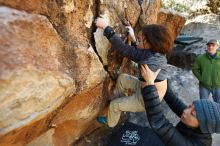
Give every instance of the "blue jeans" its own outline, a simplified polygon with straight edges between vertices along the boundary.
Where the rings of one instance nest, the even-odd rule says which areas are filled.
[[[199,88],[200,99],[208,99],[210,93],[212,93],[213,100],[216,102],[220,103],[220,88],[215,88],[209,89],[200,85]]]

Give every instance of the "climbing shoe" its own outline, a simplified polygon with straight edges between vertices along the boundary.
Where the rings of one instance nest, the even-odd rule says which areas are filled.
[[[103,124],[107,124],[107,117],[101,116],[99,117],[96,118],[96,119],[98,123]]]

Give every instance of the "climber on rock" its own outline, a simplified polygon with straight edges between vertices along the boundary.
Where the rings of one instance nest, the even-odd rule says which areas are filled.
[[[154,72],[149,69],[147,65],[142,65],[141,73],[144,78],[146,82],[141,82],[142,91],[143,99],[148,119],[150,125],[153,130],[158,136],[164,145],[171,146],[212,146],[212,138],[211,133],[220,133],[220,104],[207,99],[203,99],[194,101],[191,105],[187,106],[178,98],[175,95],[169,87],[169,85],[164,99],[171,109],[179,117],[181,121],[175,127],[166,119],[165,114],[162,108],[159,96],[155,85],[154,80],[159,72],[159,70]]]
[[[143,26],[141,30],[138,34],[137,41],[137,45],[136,45],[136,40],[133,29],[129,26],[128,28],[130,37],[132,38],[132,46],[125,44],[120,38],[114,31],[112,27],[108,26],[104,18],[97,18],[95,21],[96,26],[99,28],[104,29],[104,34],[112,45],[113,49],[123,56],[127,57],[133,61],[139,64],[146,64],[154,71],[161,67],[161,71],[157,77],[155,81],[155,85],[158,90],[160,99],[161,101],[164,96],[167,88],[167,62],[166,55],[171,53],[173,46],[174,40],[171,33],[169,29],[161,25],[154,24],[148,25]],[[116,86],[114,92],[114,96],[121,98],[116,98],[110,102],[108,112],[108,116],[102,116],[97,118],[98,122],[103,123],[108,123],[108,127],[112,127],[116,126],[120,118],[121,112],[141,112],[145,111],[143,98],[141,92],[140,85],[139,87],[140,80],[143,80],[143,78],[137,78],[133,76],[126,74],[120,74],[117,80]],[[132,91],[133,95],[129,95],[128,91]]]

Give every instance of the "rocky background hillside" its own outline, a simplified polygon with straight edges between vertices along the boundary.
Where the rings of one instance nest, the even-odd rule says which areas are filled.
[[[218,0],[183,0],[185,1],[179,0],[162,0],[162,6],[166,9],[174,10],[179,12],[183,14],[189,18],[190,18],[194,17],[198,15],[207,14],[211,13],[220,14],[220,1]]]
[[[96,116],[101,112],[107,104],[110,97],[108,96],[119,74],[123,72],[131,74],[136,74],[135,65],[131,62],[122,61],[124,59],[111,49],[111,46],[102,34],[102,30],[96,29],[93,23],[94,18],[100,15],[108,20],[110,25],[119,33],[124,40],[126,32],[124,26],[130,23],[137,33],[143,24],[157,23],[166,25],[172,30],[175,37],[179,35],[185,23],[186,19],[182,14],[161,9],[161,0],[66,0],[0,0],[0,51],[0,146],[68,146],[72,145],[85,146],[107,145],[109,138],[117,129],[110,129],[106,127],[99,127],[95,121]],[[173,80],[172,85],[178,93],[186,102],[190,102],[194,99],[198,98],[197,81],[189,69],[194,60],[195,56],[204,52],[205,44],[206,40],[210,37],[219,37],[220,19],[218,15],[214,14],[209,14],[194,19],[185,26],[183,32],[189,34],[203,36],[204,40],[190,46],[175,46],[175,53],[169,58],[170,66],[170,78]],[[137,114],[130,114],[126,116],[129,121],[143,125],[147,125],[147,121],[143,112]],[[171,112],[167,112],[169,117],[174,123],[178,120]],[[220,143],[216,140],[214,144]]]

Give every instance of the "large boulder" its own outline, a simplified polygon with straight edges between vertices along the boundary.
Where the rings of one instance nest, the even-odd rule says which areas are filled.
[[[172,32],[173,34],[173,38],[176,38],[180,33],[182,29],[183,28],[186,21],[186,18],[182,15],[179,13],[174,11],[170,11],[163,9],[161,9],[158,15],[158,20],[156,21],[160,24],[162,24],[169,28]]]
[[[72,95],[76,91],[73,79],[68,76],[65,72],[60,61],[64,47],[64,45],[57,33],[46,17],[34,14],[32,15],[5,7],[0,7],[0,18],[1,34],[0,38],[1,42],[0,51],[1,62],[0,64],[1,68],[0,72],[1,92],[0,121],[1,135],[5,134],[10,131],[25,125],[29,123],[40,119],[61,105],[65,97]]]
[[[160,12],[161,0],[143,0],[141,4],[141,6],[142,12],[140,17],[139,22],[141,26],[145,24],[156,24],[158,19],[158,13]]]
[[[0,76],[0,88],[1,92],[0,97],[1,102],[0,115],[0,145],[11,145],[22,146],[49,128],[52,123],[51,120],[72,98],[76,108],[78,105],[77,99],[87,103],[92,103],[95,105],[86,104],[78,110],[89,109],[88,114],[82,113],[87,120],[82,124],[76,120],[71,125],[77,136],[69,135],[74,137],[78,137],[82,134],[103,105],[104,101],[102,97],[102,92],[103,82],[106,75],[101,62],[87,39],[75,40],[76,44],[72,45],[70,40],[66,40],[62,35],[68,35],[63,31],[61,36],[46,17],[38,14],[32,14],[5,7],[0,7],[0,18],[1,34],[0,39],[2,43],[0,49],[1,65]],[[73,95],[81,95],[81,91],[87,92],[89,100],[84,99],[78,96]],[[72,118],[79,116],[81,114],[74,114]],[[85,34],[90,33],[85,30]],[[88,20],[83,17],[85,22]],[[92,111],[94,115],[89,114]],[[84,30],[87,29],[85,25]],[[60,31],[64,29],[62,27]],[[72,34],[74,33],[69,30]],[[34,10],[29,10],[35,12]],[[78,24],[79,26],[83,24]]]
[[[96,116],[103,107],[104,105],[104,100],[102,94],[102,89],[103,85],[101,84],[96,87],[92,89],[87,90],[76,96],[64,107],[58,112],[56,114],[53,118],[49,126],[50,128],[45,132],[38,137],[32,141],[26,146],[35,146],[40,145],[55,146],[70,145],[79,139],[83,134],[88,133],[85,131],[92,131],[98,127],[96,126],[98,125],[92,124],[96,122],[94,120]]]
[[[0,0],[0,4],[21,10],[24,10],[31,13],[41,14],[47,16],[54,28],[62,39],[64,43],[64,47],[62,53],[62,55],[60,59],[62,63],[62,67],[66,74],[75,80],[76,87],[76,91],[79,92],[85,89],[96,85],[100,83],[104,78],[106,74],[100,61],[95,52],[93,48],[95,47],[93,44],[91,35],[92,35],[93,26],[92,24],[94,16],[96,13],[97,4],[92,0],[88,2],[67,0],[59,1],[51,1],[47,0],[43,1],[31,0],[25,2],[21,1],[5,0]],[[84,63],[80,63],[83,59]]]
[[[28,12],[31,12],[41,14],[45,14],[45,15],[49,14],[49,11],[47,6],[48,2],[47,0],[31,0],[21,1],[5,0],[0,0],[0,4],[4,6],[9,6],[13,8],[15,8],[19,10],[24,10]]]
[[[206,41],[214,38],[220,40],[220,35],[219,37],[220,29],[220,20],[219,22],[220,17],[219,15],[213,14],[205,14],[207,15],[202,15],[198,16],[195,18],[191,20],[188,20],[185,27],[183,28],[182,33],[189,35],[203,37]]]

